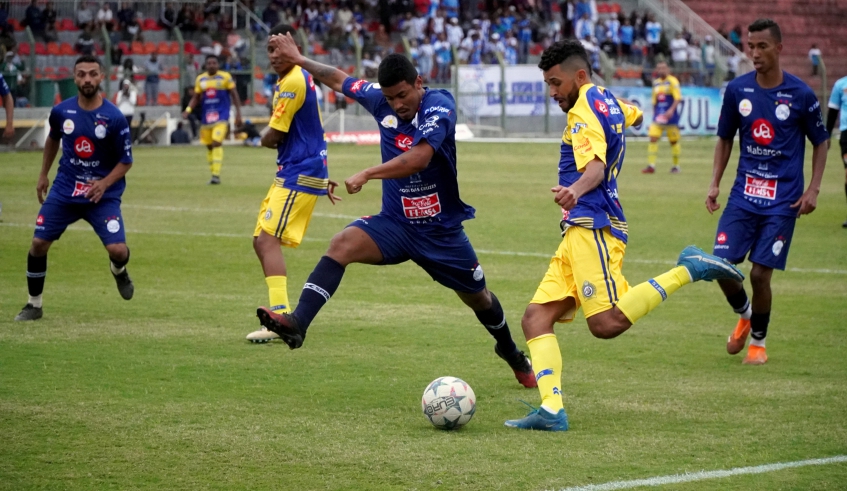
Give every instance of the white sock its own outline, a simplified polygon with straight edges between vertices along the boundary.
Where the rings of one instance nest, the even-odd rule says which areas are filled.
[[[33,305],[33,307],[37,308],[41,308],[42,306],[42,295],[37,295],[39,296],[29,296],[29,298],[28,303]]]
[[[751,339],[750,345],[752,346],[756,346],[764,348],[765,346],[765,338],[761,339],[762,340]]]
[[[539,407],[549,414],[554,416],[558,413],[557,412],[543,405],[542,405]]]
[[[748,301],[747,306],[747,308],[744,312],[739,314],[741,318],[745,320],[749,320],[750,319],[752,315],[752,310],[751,305]]]
[[[113,275],[117,275],[123,273],[127,267],[123,266],[118,269],[114,263],[110,261],[110,268]]]

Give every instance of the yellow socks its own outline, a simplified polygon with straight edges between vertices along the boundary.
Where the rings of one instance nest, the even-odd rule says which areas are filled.
[[[220,176],[221,169],[222,165],[223,155],[223,147],[214,147],[209,153],[211,173],[214,176]]]
[[[671,145],[671,150],[673,162],[674,167],[679,165],[679,163],[681,152],[681,143],[677,142]]]
[[[561,385],[562,357],[555,334],[545,334],[532,339],[527,342],[541,397],[541,406],[555,414],[564,407],[561,392]]]
[[[658,143],[652,142],[648,144],[648,155],[647,159],[648,163],[651,167],[655,167],[656,162],[657,158],[658,148]]]
[[[209,165],[210,171],[213,171],[213,150],[207,149],[207,161]]]
[[[621,297],[617,305],[618,309],[634,324],[657,306],[670,295],[682,286],[691,282],[691,278],[686,268],[681,266],[677,266],[669,271],[634,287]]]
[[[271,276],[265,278],[269,291],[270,310],[277,313],[287,313],[291,311],[288,299],[287,290],[287,276]]]

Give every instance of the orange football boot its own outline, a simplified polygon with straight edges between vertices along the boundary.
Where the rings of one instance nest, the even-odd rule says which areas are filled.
[[[767,357],[765,348],[760,346],[750,345],[748,348],[748,352],[745,358],[742,363],[748,365],[761,365],[767,363]]]
[[[729,336],[726,347],[728,354],[734,355],[743,350],[748,336],[750,332],[751,324],[749,319],[740,318],[732,334]]]

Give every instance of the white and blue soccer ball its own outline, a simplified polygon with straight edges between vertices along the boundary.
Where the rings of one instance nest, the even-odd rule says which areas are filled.
[[[476,397],[471,387],[461,379],[447,376],[439,378],[433,381],[426,387],[421,401],[423,413],[434,426],[440,429],[451,430],[456,429],[468,423],[474,415],[476,407],[475,403]]]

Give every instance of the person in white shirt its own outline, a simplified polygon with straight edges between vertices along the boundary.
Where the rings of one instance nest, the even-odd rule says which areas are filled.
[[[97,29],[104,25],[111,30],[113,23],[113,13],[111,9],[110,4],[106,1],[97,13]]]
[[[684,38],[682,32],[677,32],[675,38],[670,43],[671,56],[674,67],[677,71],[681,71],[687,69],[688,53],[689,44]]]
[[[688,65],[691,70],[694,85],[702,85],[702,66],[700,42],[694,38],[688,47]]]
[[[818,69],[820,62],[822,54],[821,50],[813,43],[809,52],[808,51],[808,56],[812,66],[812,76],[816,76],[818,73]]]
[[[702,57],[703,65],[707,78],[706,82],[708,86],[712,86],[714,82],[713,80],[716,64],[715,49],[712,36],[709,35],[705,36],[705,41],[702,47]]]
[[[430,81],[433,69],[434,59],[434,47],[425,36],[418,49],[418,54],[419,52],[418,61],[419,75],[422,77],[424,82]]]
[[[464,37],[464,33],[462,28],[459,24],[458,19],[454,17],[450,19],[450,23],[446,26],[447,40],[451,46],[458,47],[461,43]]]
[[[125,116],[128,126],[132,132],[131,124],[137,103],[137,91],[129,79],[124,79],[121,84],[121,89],[116,95],[115,103],[119,110]]]

